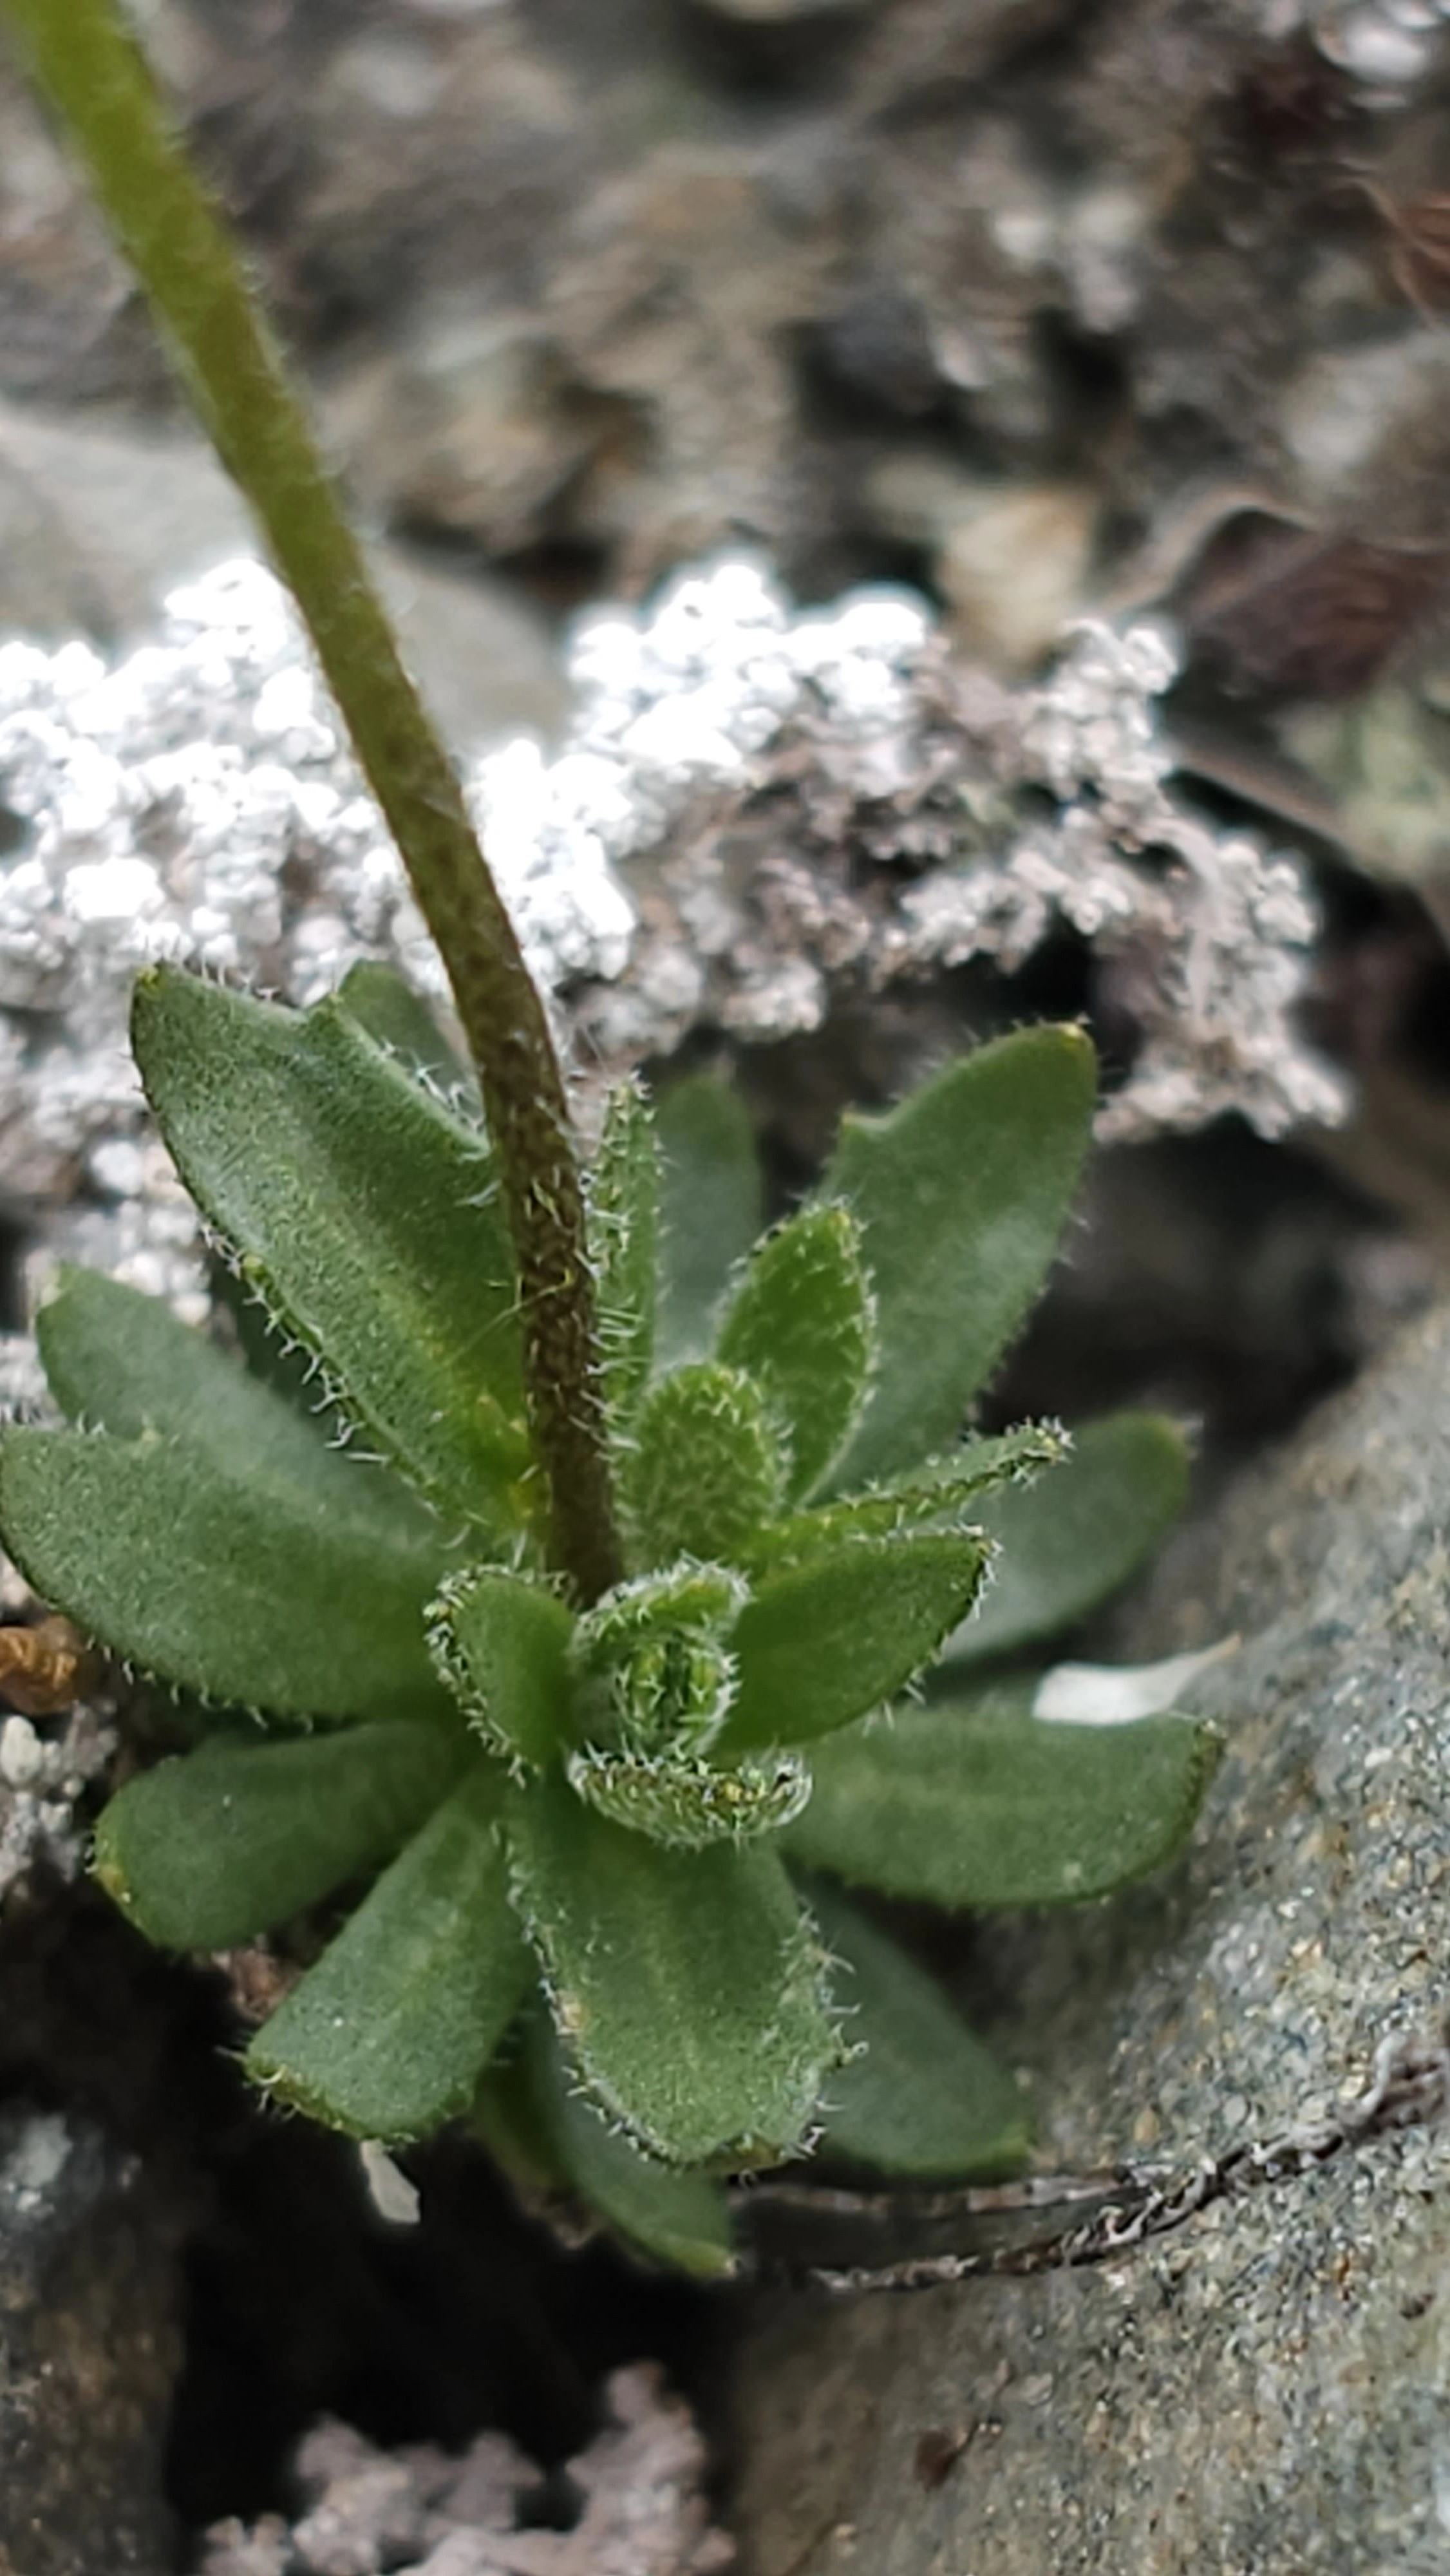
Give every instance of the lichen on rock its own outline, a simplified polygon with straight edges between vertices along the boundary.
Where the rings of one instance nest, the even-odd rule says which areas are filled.
[[[542,2485],[540,2473],[506,2435],[486,2430],[456,2459],[424,2443],[386,2453],[340,2422],[322,2422],[303,2439],[295,2465],[306,2508],[293,2524],[270,2514],[251,2527],[230,2519],[208,2533],[201,2576],[369,2576],[383,2568],[402,2576],[715,2576],[735,2564],[733,2544],[710,2521],[703,2493],[706,2449],[686,2406],[664,2390],[658,2368],[645,2362],[615,2372],[606,2386],[607,2422],[588,2447],[568,2463],[563,2477],[580,2504],[571,2529],[545,2529],[527,2519],[528,2498]]]
[[[1156,712],[1174,657],[1157,627],[1080,626],[1042,686],[1012,690],[952,658],[924,603],[903,591],[861,590],[828,609],[795,614],[759,562],[729,558],[676,578],[648,610],[597,613],[579,622],[570,656],[576,715],[556,757],[524,738],[473,762],[468,789],[534,971],[566,1007],[587,1059],[638,1060],[709,1024],[748,1044],[820,1025],[839,997],[911,982],[978,956],[1011,973],[1060,925],[1112,961],[1140,1042],[1131,1076],[1104,1113],[1111,1135],[1195,1126],[1237,1107],[1265,1133],[1340,1114],[1342,1087],[1300,1042],[1292,1021],[1315,919],[1299,862],[1211,825],[1177,794]],[[0,1135],[11,1202],[45,1215],[48,1246],[98,1262],[196,1315],[207,1300],[191,1217],[146,1124],[125,1044],[126,997],[136,967],[166,956],[309,1003],[360,956],[386,956],[441,999],[442,971],[283,594],[260,566],[238,561],[172,595],[161,637],[109,668],[87,645],[0,647],[0,781],[14,846],[0,866]]]

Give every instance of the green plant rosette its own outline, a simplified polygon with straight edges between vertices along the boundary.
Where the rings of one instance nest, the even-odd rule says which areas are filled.
[[[0,1436],[0,1531],[35,1589],[130,1666],[194,1694],[213,1712],[196,1747],[131,1779],[100,1817],[95,1869],[144,1933],[181,1952],[235,1946],[325,1905],[334,1936],[248,2045],[246,2066],[270,2095],[357,2136],[407,2142],[461,2113],[514,2138],[636,2245],[704,2273],[731,2260],[721,2177],[818,2147],[843,2165],[917,2177],[1002,2173],[1025,2151],[1022,2103],[952,2004],[848,1889],[972,1908],[1101,1896],[1168,1859],[1190,1828],[1215,1752],[1207,1729],[1172,1715],[1102,1731],[1043,1724],[992,1676],[1120,1583],[1181,1508],[1187,1464],[1181,1432],[1151,1414],[974,1437],[970,1412],[1051,1266],[1088,1144],[1096,1065],[1076,1028],[1032,1028],[959,1059],[885,1117],[849,1118],[810,1201],[763,1233],[754,1145],[737,1100],[710,1078],[614,1095],[590,1181],[588,1219],[626,1576],[586,1606],[549,1570],[542,1484],[526,1421],[516,1279],[486,1132],[419,1004],[377,967],[301,1015],[159,967],[137,986],[133,1045],[158,1126],[247,1307],[310,1362],[285,1380],[107,1277],[69,1271],[38,1317],[39,1346],[66,1428],[13,1427]]]

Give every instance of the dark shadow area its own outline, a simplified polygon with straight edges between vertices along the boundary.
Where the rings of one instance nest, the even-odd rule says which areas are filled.
[[[262,2109],[233,2061],[244,2034],[220,1978],[163,1957],[134,1935],[97,1890],[50,1885],[6,1917],[0,1953],[0,2098],[87,2117],[143,2170],[157,2266],[180,2262],[183,2353],[166,2443],[168,2498],[192,2535],[217,2518],[290,2508],[288,2464],[299,2437],[323,2414],[335,2414],[381,2445],[424,2439],[457,2450],[487,2426],[511,2433],[546,2474],[530,2508],[539,2527],[569,2528],[577,2504],[559,2466],[596,2431],[602,2382],[617,2365],[647,2356],[662,2359],[671,2382],[706,2409],[721,2366],[723,2305],[690,2284],[635,2265],[601,2241],[572,2253],[520,2210],[482,2151],[455,2131],[408,2158],[423,2213],[416,2228],[386,2226],[368,2199],[355,2149],[336,2135]]]
[[[673,2383],[694,2395],[708,2377],[716,2330],[711,2300],[688,2284],[636,2267],[601,2243],[571,2254],[520,2210],[480,2149],[451,2134],[406,2159],[421,2194],[421,2222],[411,2229],[386,2226],[370,2205],[354,2150],[321,2130],[260,2114],[239,2098],[235,2119],[205,2148],[209,2206],[186,2251],[186,2358],[170,2426],[169,2489],[178,2511],[194,2528],[230,2512],[249,2518],[290,2503],[286,2464],[299,2437],[321,2414],[335,2414],[383,2447],[425,2440],[459,2451],[484,2427],[505,2430],[548,2472],[583,2446],[597,2427],[600,2384],[618,2364],[648,2355],[662,2359]],[[569,2528],[567,2481],[553,2480],[536,2499],[535,2520],[548,2527]]]

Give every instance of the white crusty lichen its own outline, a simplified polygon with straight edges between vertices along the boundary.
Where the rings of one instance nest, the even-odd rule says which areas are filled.
[[[1304,869],[1294,856],[1213,825],[1176,794],[1158,706],[1177,669],[1166,629],[1086,621],[1069,632],[1057,671],[1041,687],[1011,690],[954,660],[921,606],[893,593],[863,593],[830,615],[792,619],[761,574],[739,564],[679,583],[656,616],[672,655],[656,660],[655,627],[643,619],[600,622],[586,637],[579,722],[636,834],[619,856],[641,915],[627,974],[574,1007],[606,1059],[664,1050],[702,1020],[756,1043],[818,1028],[842,994],[878,991],[982,958],[1013,975],[1055,931],[1073,930],[1089,945],[1135,1040],[1131,1073],[1103,1110],[1101,1133],[1121,1140],[1197,1126],[1235,1109],[1265,1135],[1344,1114],[1344,1086],[1299,1038],[1293,1020],[1317,923]],[[648,718],[653,740],[678,701],[697,757],[689,777],[647,780],[641,824],[629,746]]]
[[[182,1303],[201,1295],[193,1226],[147,1130],[125,1040],[128,991],[137,966],[170,957],[307,1002],[326,991],[359,956],[392,957],[428,992],[443,993],[443,975],[376,807],[366,793],[284,591],[259,565],[236,561],[169,598],[161,637],[111,668],[79,642],[48,653],[19,641],[0,647],[0,784],[11,851],[0,864],[0,1185],[12,1206],[47,1211],[69,1203],[137,1213],[102,1229],[113,1266]],[[603,873],[575,867],[566,879],[518,859],[507,888],[534,960],[551,985],[576,971],[618,972],[626,957],[631,916],[625,898]]]
[[[542,2485],[541,2474],[504,2434],[485,2431],[459,2458],[422,2444],[384,2453],[335,2420],[321,2423],[302,2442],[295,2466],[306,2509],[293,2525],[272,2513],[250,2528],[233,2519],[208,2532],[202,2576],[356,2576],[386,2567],[400,2576],[713,2576],[735,2564],[734,2545],[710,2522],[703,2491],[707,2462],[704,2443],[685,2405],[666,2392],[657,2368],[645,2362],[615,2373],[606,2385],[607,2422],[588,2448],[568,2463],[566,2476],[581,2505],[574,2528],[561,2532],[529,2522],[529,2499]]]
[[[1022,699],[1021,775],[1048,788],[1056,808],[1018,832],[1001,857],[985,854],[964,870],[939,872],[906,895],[903,909],[944,964],[989,953],[1010,973],[1059,922],[1075,930],[1109,963],[1119,1000],[1136,1029],[1137,1049],[1130,1077],[1100,1113],[1099,1135],[1122,1139],[1201,1126],[1222,1112],[1237,1110],[1267,1137],[1302,1122],[1335,1123],[1347,1106],[1343,1083],[1299,1041],[1292,1022],[1317,921],[1301,865],[1246,834],[1220,831],[1175,797],[1168,783],[1175,763],[1156,723],[1156,703],[1177,673],[1167,633],[1146,624],[1123,633],[1088,620],[1075,629],[1054,679]]]
[[[835,1001],[981,956],[1010,973],[1063,924],[1090,943],[1137,1035],[1133,1071],[1105,1115],[1110,1134],[1194,1126],[1231,1107],[1267,1133],[1340,1112],[1340,1087],[1299,1041],[1291,1019],[1315,922],[1299,863],[1208,824],[1175,796],[1156,710],[1174,661],[1157,629],[1080,628],[1045,686],[1013,692],[953,662],[923,602],[897,591],[859,591],[827,610],[794,613],[759,563],[730,559],[677,578],[650,607],[580,619],[569,655],[577,712],[557,755],[520,741],[472,761],[465,785],[530,959],[587,1061],[612,1065],[664,1050],[703,1023],[751,1044],[820,1025]],[[284,592],[256,563],[234,562],[170,597],[159,639],[109,667],[88,646],[0,646],[0,791],[9,850],[0,860],[0,1184],[11,1207],[35,1219],[44,1248],[94,1260],[198,1313],[206,1290],[190,1213],[147,1124],[124,1043],[128,989],[139,964],[172,957],[306,1004],[362,957],[386,957],[441,999],[443,974]]]
[[[116,1748],[116,1729],[96,1705],[86,1700],[42,1728],[18,1712],[0,1717],[0,1902],[41,1863],[68,1879],[79,1869],[86,1842],[86,1827],[78,1820],[77,1807],[87,1787],[101,1776]]]

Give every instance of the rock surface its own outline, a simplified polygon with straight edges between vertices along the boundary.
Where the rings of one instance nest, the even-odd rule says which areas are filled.
[[[121,2155],[89,2120],[14,2103],[0,2111],[0,2576],[165,2576],[174,2564],[175,2535],[159,2481],[165,2412],[179,2350],[169,2253],[159,2259],[154,2207],[136,2160]]]
[[[173,425],[143,424],[123,411],[94,406],[74,414],[0,402],[0,630],[52,643],[80,635],[101,646],[131,643],[155,629],[169,593],[229,559],[258,552],[256,531],[241,498],[198,433]],[[445,567],[426,550],[378,538],[372,557],[409,657],[450,740],[464,750],[524,728],[549,735],[562,723],[568,695],[543,619],[498,579]]]
[[[1306,2576],[1311,2569],[1405,2576],[1450,2566],[1450,2138],[1421,2124],[1338,2153],[1320,2170],[1223,2203],[1161,2240],[1090,2268],[835,2301],[818,2291],[763,2299],[736,2368],[743,2475],[736,2513],[750,2576],[932,2576],[970,2568],[972,2576]],[[989,1936],[990,1967],[1011,2002],[996,2036],[1036,2077],[1048,2170],[1075,2172],[1146,2155],[1177,2170],[1323,2115],[1367,2085],[1376,2049],[1390,2032],[1438,2033],[1448,1987],[1441,1929],[1450,1862],[1450,1551],[1450,1309],[1440,1307],[1223,1508],[1216,1531],[1179,1548],[1125,1646],[1143,1657],[1237,1629],[1244,1648],[1195,1685],[1194,1704],[1223,1720],[1230,1750],[1189,1861],[1173,1879],[1092,1913],[1006,1925]]]

